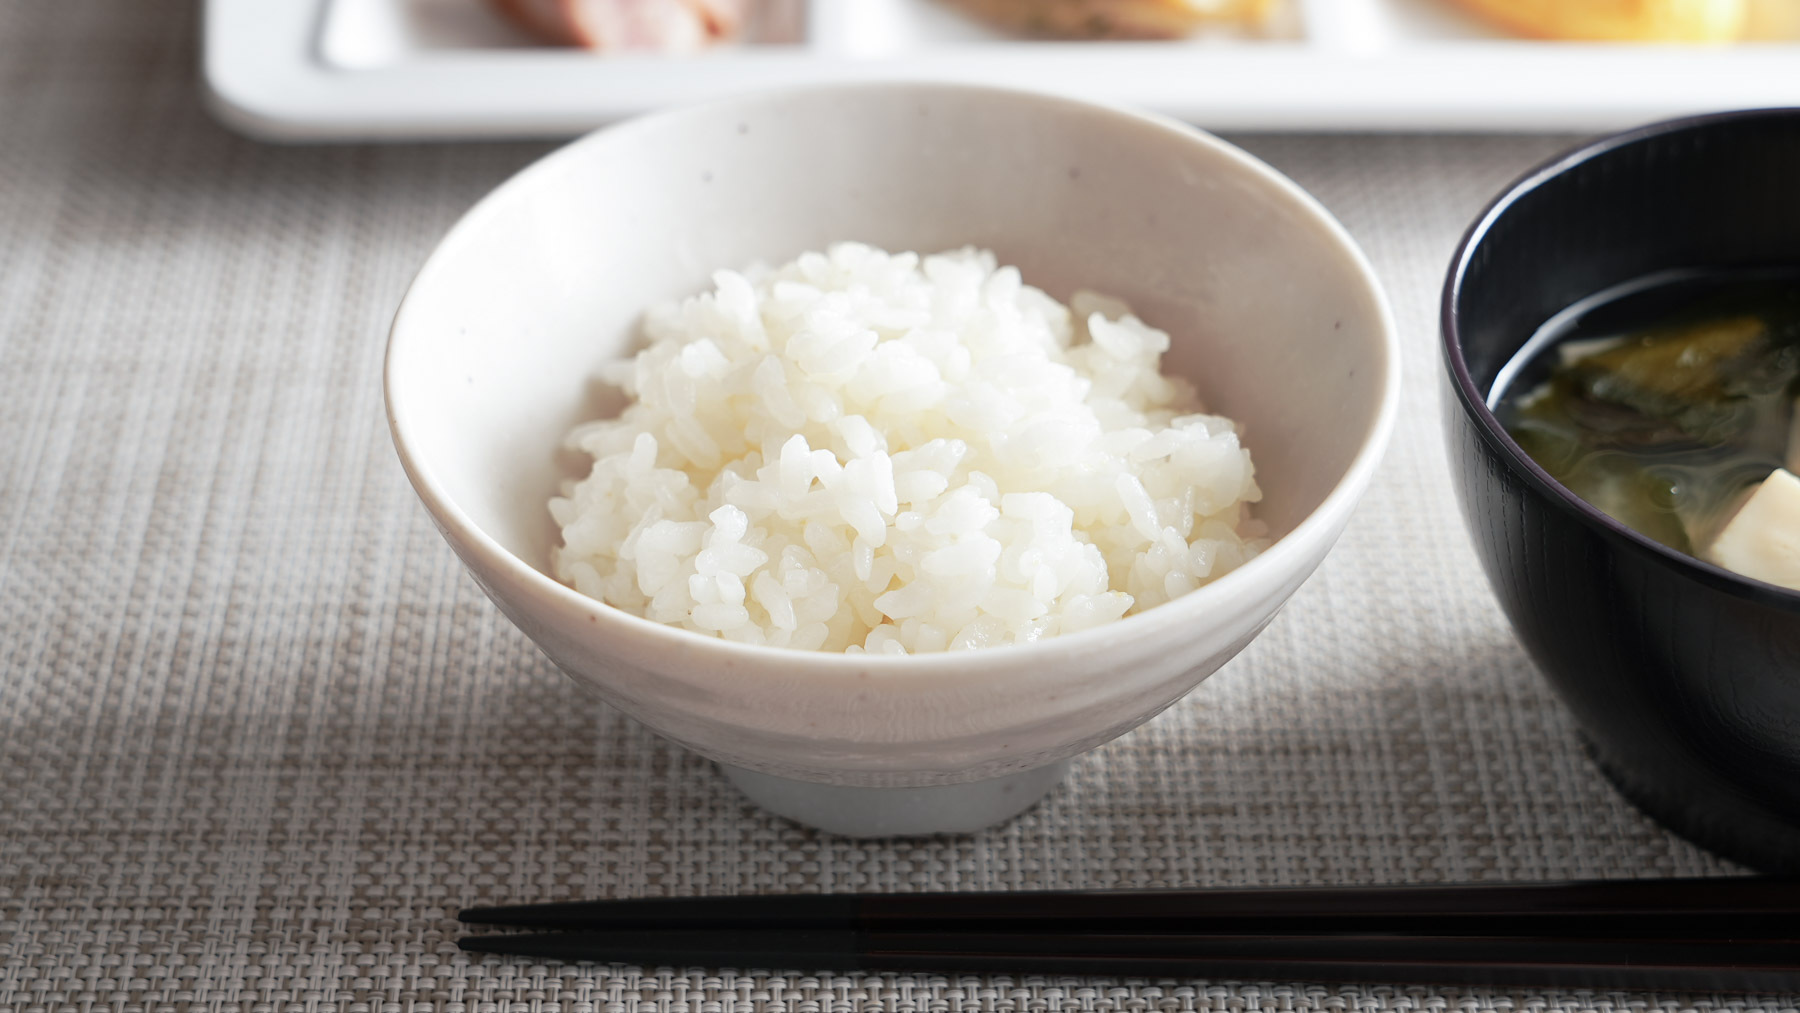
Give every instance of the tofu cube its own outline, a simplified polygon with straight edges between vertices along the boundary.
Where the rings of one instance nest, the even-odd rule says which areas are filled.
[[[1758,487],[1702,556],[1709,561],[1734,572],[1773,584],[1800,591],[1800,479],[1787,470],[1778,469]]]

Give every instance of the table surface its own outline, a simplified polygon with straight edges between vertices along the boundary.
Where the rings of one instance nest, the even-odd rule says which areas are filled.
[[[947,890],[1394,882],[1740,873],[1661,829],[1620,799],[1583,753],[1570,720],[1523,655],[1480,576],[1456,509],[1440,436],[1434,314],[1442,271],[1460,231],[1491,193],[1572,137],[1245,136],[1237,140],[1317,194],[1357,236],[1391,290],[1405,345],[1406,402],[1387,462],[1339,547],[1263,637],[1190,696],[1147,726],[1080,761],[1066,786],[1012,824],[969,838],[868,842],[818,835],[754,810],[710,768],[579,692],[482,598],[426,519],[390,450],[377,386],[386,324],[412,272],[458,213],[546,145],[273,148],[237,138],[210,121],[198,99],[195,4],[0,1],[0,767],[0,1009],[791,1011],[1456,1009],[1794,1009],[1800,997],[1022,977],[728,973],[474,960],[453,948],[457,906],[513,900],[791,890]]]

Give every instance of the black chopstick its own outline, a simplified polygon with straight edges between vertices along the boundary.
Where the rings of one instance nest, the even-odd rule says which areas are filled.
[[[474,936],[458,940],[464,950],[558,960],[589,960],[641,965],[782,968],[813,971],[906,971],[1199,977],[1744,991],[1800,989],[1800,882],[1756,877],[1436,886],[1139,891],[792,895],[646,899],[472,908],[458,914],[464,922],[574,931]]]
[[[1328,981],[1401,981],[1467,985],[1536,985],[1593,988],[1657,988],[1710,991],[1789,991],[1800,987],[1800,945],[1793,941],[1633,940],[1534,938],[1367,936],[1263,936],[995,933],[888,933],[820,930],[744,930],[682,930],[509,934],[467,937],[459,941],[464,950],[563,961],[588,960],[645,966],[779,968],[818,972],[995,972],[1025,974],[1188,977]]]
[[[1422,923],[1478,923],[1481,934],[1541,935],[1550,916],[1579,935],[1664,934],[1683,929],[1768,936],[1800,919],[1800,881],[1751,877],[1534,883],[1232,889],[775,895],[610,900],[468,908],[457,915],[463,922],[528,928],[595,930],[775,928],[879,931],[961,927],[1059,932],[1073,926],[1090,933],[1112,930],[1193,932],[1224,925],[1231,931],[1409,931]]]

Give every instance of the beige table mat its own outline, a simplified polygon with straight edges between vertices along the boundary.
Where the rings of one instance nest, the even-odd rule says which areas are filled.
[[[1258,642],[1168,714],[1080,763],[1068,784],[1013,824],[972,838],[868,843],[820,836],[755,811],[710,769],[580,694],[486,603],[434,532],[401,475],[383,425],[378,386],[384,327],[412,271],[456,215],[543,145],[269,148],[227,134],[200,111],[196,3],[4,0],[0,29],[0,1009],[584,1011],[685,1013],[1008,1010],[1794,1009],[1800,996],[1721,997],[1050,978],[725,974],[472,960],[454,950],[452,910],[468,902],[743,891],[1339,883],[1727,873],[1737,870],[1663,831],[1622,802],[1584,757],[1569,721],[1516,646],[1475,567],[1448,485],[1437,410],[1434,310],[1441,271],[1461,228],[1492,191],[1568,138],[1244,137],[1245,144],[1319,195],[1360,239],[1390,287],[1406,341],[1407,403],[1385,467],[1337,552]]]

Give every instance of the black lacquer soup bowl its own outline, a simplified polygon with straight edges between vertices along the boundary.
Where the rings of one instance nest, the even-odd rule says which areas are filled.
[[[1559,485],[1513,442],[1485,404],[1501,369],[1548,318],[1586,296],[1663,270],[1800,266],[1800,109],[1728,113],[1656,124],[1583,146],[1527,175],[1496,200],[1467,232],[1452,264],[1442,302],[1443,351],[1450,393],[1445,400],[1450,452],[1464,515],[1488,577],[1524,646],[1576,717],[1599,764],[1627,796],[1650,814],[1695,841],[1763,871],[1800,874],[1800,593],[1747,579],[1663,546],[1618,524]]]

